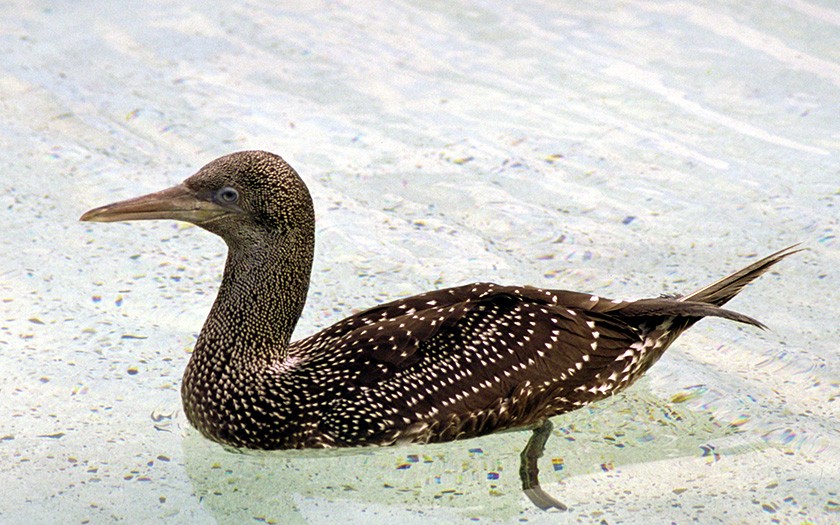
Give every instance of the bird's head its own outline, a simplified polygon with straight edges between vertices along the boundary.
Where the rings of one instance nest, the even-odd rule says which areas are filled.
[[[110,204],[90,210],[81,216],[80,221],[108,222],[159,219],[171,219],[193,223],[224,238],[231,246],[254,241],[253,237],[274,234],[285,234],[302,229],[314,229],[314,215],[312,201],[306,186],[292,167],[277,155],[262,151],[244,151],[230,154],[212,161],[179,185],[154,193]]]

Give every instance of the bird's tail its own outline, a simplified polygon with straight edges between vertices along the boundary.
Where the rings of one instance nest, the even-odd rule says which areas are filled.
[[[787,247],[713,283],[684,296],[664,297],[634,301],[620,306],[621,315],[632,317],[650,317],[658,319],[669,318],[677,324],[672,325],[672,339],[704,317],[718,317],[752,325],[764,329],[765,325],[753,318],[721,307],[736,295],[748,284],[766,272],[774,265],[786,257],[802,250],[798,244]]]
[[[677,299],[683,301],[706,303],[721,306],[738,294],[745,286],[766,272],[774,265],[788,256],[803,250],[797,243],[770,255],[732,274]]]

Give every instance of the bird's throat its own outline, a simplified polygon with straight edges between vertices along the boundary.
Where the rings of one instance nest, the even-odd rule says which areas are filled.
[[[269,362],[283,358],[304,306],[308,288],[312,262],[313,243],[311,239],[286,237],[268,242],[255,243],[246,248],[230,246],[222,282],[213,306],[196,344],[196,352],[208,350],[217,356],[226,355],[229,362],[243,359],[252,364]]]

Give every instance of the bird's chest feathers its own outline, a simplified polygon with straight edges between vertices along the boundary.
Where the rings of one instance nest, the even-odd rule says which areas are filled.
[[[205,435],[216,441],[233,446],[253,448],[283,448],[276,443],[282,440],[280,434],[286,420],[290,419],[284,397],[274,390],[269,380],[270,372],[267,368],[233,352],[225,354],[207,352],[198,344],[186,370],[182,387],[182,395],[186,414],[191,424]],[[242,364],[246,359],[250,364]]]

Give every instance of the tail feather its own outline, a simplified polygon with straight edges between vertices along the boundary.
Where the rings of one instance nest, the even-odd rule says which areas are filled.
[[[732,274],[677,299],[679,301],[707,303],[720,306],[726,303],[736,295],[748,284],[766,272],[774,265],[788,256],[803,250],[797,243],[770,255]]]
[[[732,274],[687,295],[674,297],[664,297],[634,301],[621,306],[620,313],[626,317],[679,318],[681,322],[678,332],[683,331],[704,317],[719,317],[755,326],[764,329],[764,324],[749,316],[720,307],[730,300],[748,284],[766,272],[774,265],[786,257],[803,250],[793,245],[760,260]]]
[[[671,317],[676,317],[690,320],[686,327],[690,325],[704,317],[717,317],[752,325],[762,329],[767,328],[764,324],[749,316],[704,302],[694,301],[685,301],[681,299],[667,298],[658,298],[654,299],[646,299],[635,301],[624,307],[620,310],[621,314],[630,317],[652,317],[656,318]]]

